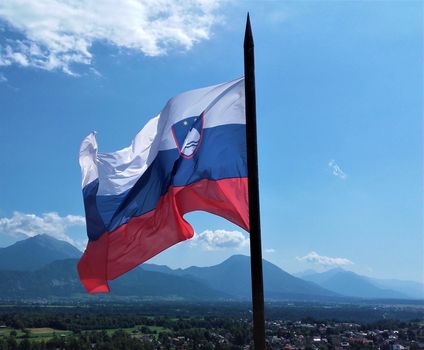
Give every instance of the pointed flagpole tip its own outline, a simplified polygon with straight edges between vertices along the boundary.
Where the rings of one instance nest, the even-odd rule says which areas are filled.
[[[248,11],[247,15],[246,26],[244,40],[244,48],[246,49],[253,48],[254,46],[253,36],[250,21],[250,15]]]

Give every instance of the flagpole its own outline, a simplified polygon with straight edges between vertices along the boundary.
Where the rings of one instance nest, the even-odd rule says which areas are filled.
[[[247,17],[244,41],[244,61],[245,83],[246,126],[247,157],[248,175],[248,187],[250,238],[251,271],[252,287],[253,321],[253,331],[254,345],[256,350],[265,350],[265,330],[264,307],[263,275],[262,268],[261,234],[260,223],[260,215],[258,173],[257,138],[256,119],[255,75],[254,68],[254,45],[249,13]]]

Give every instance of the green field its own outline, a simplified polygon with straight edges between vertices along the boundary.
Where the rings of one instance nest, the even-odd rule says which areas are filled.
[[[172,330],[163,327],[157,326],[149,326],[140,325],[133,327],[129,328],[111,329],[105,329],[105,330],[108,334],[109,335],[113,335],[116,331],[121,330],[123,330],[131,334],[137,334],[142,335],[147,334],[151,335],[155,338],[157,339],[160,333],[169,332]],[[150,333],[143,333],[141,327],[145,328],[144,327],[149,329]]]
[[[20,329],[16,329],[5,327],[0,329],[0,339],[7,337],[14,331],[16,332],[16,338],[18,341],[27,338],[33,341],[46,341],[54,337],[55,335],[59,337],[68,336],[74,333],[72,331],[62,330],[55,329],[46,327],[40,328],[29,328],[24,331]],[[123,330],[128,333],[135,335],[135,334],[140,335],[149,334],[157,339],[160,333],[169,332],[171,330],[163,327],[155,326],[136,325],[138,326],[127,328],[104,329],[108,335],[112,335],[119,330]],[[148,329],[150,331],[143,334],[143,328],[144,330]],[[95,331],[99,329],[94,329],[89,331]]]
[[[34,341],[38,340],[42,340],[46,341],[52,338],[56,335],[57,336],[67,336],[73,333],[71,331],[61,330],[46,327],[40,328],[30,328],[25,331],[21,330],[15,330],[12,328],[5,327],[7,328],[0,328],[0,337],[8,337],[12,331],[15,331],[17,340],[27,338]]]

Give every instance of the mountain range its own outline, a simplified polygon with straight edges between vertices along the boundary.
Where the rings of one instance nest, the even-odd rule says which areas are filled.
[[[360,298],[375,298],[398,299],[424,299],[424,285],[417,282],[410,281],[392,280],[377,279],[359,275],[353,272],[338,268],[336,268],[320,273],[310,270],[296,275],[303,279],[317,284],[322,287],[342,295]]]
[[[91,299],[114,298],[159,300],[207,300],[211,301],[226,300],[249,300],[251,296],[250,258],[242,255],[235,255],[217,265],[208,267],[198,267],[194,266],[184,269],[172,269],[166,266],[145,263],[110,283],[111,293],[106,296],[102,295],[92,296],[87,295],[80,283],[76,269],[76,264],[82,253],[70,244],[45,235],[39,235],[16,243],[6,248],[0,248],[0,299],[67,298],[87,298]],[[394,298],[398,299],[413,298],[424,298],[422,286],[417,283],[392,280],[375,280],[340,269],[336,269],[321,273],[310,271],[303,274],[301,278],[292,275],[264,259],[263,264],[265,298],[270,301],[293,300],[318,301],[342,301],[348,298]]]
[[[154,271],[163,273],[174,276],[187,277],[195,279],[236,299],[250,299],[251,295],[250,260],[249,256],[239,255],[234,255],[218,265],[207,267],[199,267],[193,266],[186,269],[179,269],[173,270],[165,266],[161,266],[150,264],[142,264],[141,268],[148,271]],[[264,290],[265,298],[269,300],[306,299],[317,299],[339,297],[340,295],[325,289],[311,282],[300,279],[289,274],[270,262],[263,260]]]

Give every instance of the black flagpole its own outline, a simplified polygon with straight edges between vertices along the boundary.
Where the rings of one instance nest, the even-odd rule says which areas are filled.
[[[252,284],[253,322],[253,333],[255,349],[260,350],[265,349],[265,335],[264,302],[263,280],[262,263],[261,238],[258,175],[257,140],[256,119],[255,77],[254,66],[254,44],[249,15],[248,13],[247,18],[244,42],[244,61],[245,83],[246,130],[247,150],[248,182],[248,188],[250,235],[251,270]]]

